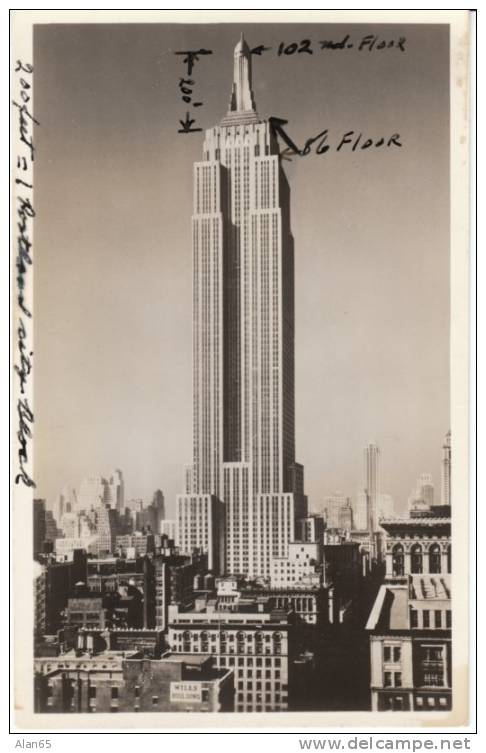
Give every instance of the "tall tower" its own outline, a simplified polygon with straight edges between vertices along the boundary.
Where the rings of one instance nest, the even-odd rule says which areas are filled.
[[[193,279],[193,461],[186,472],[186,494],[178,496],[178,523],[186,528],[188,511],[196,517],[207,507],[207,495],[223,503],[220,511],[224,516],[224,570],[253,576],[270,574],[270,558],[287,554],[288,542],[294,538],[296,518],[306,514],[307,502],[303,492],[303,468],[295,462],[294,397],[294,251],[290,225],[290,191],[279,160],[278,146],[268,122],[259,119],[252,90],[251,53],[242,36],[234,51],[234,75],[229,110],[219,125],[206,131],[202,159],[194,165],[194,211],[192,222]],[[179,529],[179,545],[183,537],[188,548],[187,531]]]
[[[378,530],[378,520],[380,492],[380,450],[376,443],[371,442],[364,448],[365,474],[365,487],[368,497],[368,525],[370,529],[374,531]]]
[[[442,449],[441,487],[441,504],[449,506],[451,505],[451,431],[449,430],[446,435]]]

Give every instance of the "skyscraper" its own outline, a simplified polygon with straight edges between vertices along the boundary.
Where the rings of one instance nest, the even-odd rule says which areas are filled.
[[[441,504],[450,506],[451,502],[451,431],[449,430],[446,435],[442,449],[441,497]]]
[[[250,51],[242,36],[234,51],[234,74],[229,110],[219,125],[206,131],[202,159],[194,165],[194,212],[192,220],[193,269],[193,461],[187,473],[185,494],[178,497],[178,510],[192,509],[197,516],[208,508],[209,496],[223,502],[225,570],[252,575],[269,575],[271,558],[287,555],[289,541],[294,538],[296,519],[306,514],[307,502],[303,492],[303,468],[295,462],[294,397],[294,252],[290,224],[290,195],[287,181],[280,164],[278,145],[268,122],[261,120],[256,110],[252,86]]]
[[[378,529],[378,516],[379,514],[378,507],[380,492],[380,450],[376,443],[371,442],[364,448],[365,474],[365,486],[368,496],[368,523],[369,529],[374,531]]]
[[[424,500],[427,505],[432,506],[434,503],[434,488],[432,479],[432,475],[428,473],[422,473],[419,477],[417,481],[417,491],[419,498]]]
[[[116,468],[110,475],[107,480],[103,480],[105,485],[104,498],[104,503],[110,506],[110,508],[115,509],[121,514],[124,509],[124,483],[122,471]]]

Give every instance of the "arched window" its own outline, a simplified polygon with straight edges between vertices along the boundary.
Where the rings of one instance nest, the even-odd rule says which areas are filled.
[[[402,544],[396,544],[393,548],[392,552],[392,556],[393,576],[404,576],[404,550]]]
[[[437,574],[441,572],[441,553],[439,544],[432,544],[429,549],[429,572],[432,574]]]
[[[411,549],[411,573],[416,574],[421,574],[423,571],[423,559],[422,548],[419,544],[415,544]]]

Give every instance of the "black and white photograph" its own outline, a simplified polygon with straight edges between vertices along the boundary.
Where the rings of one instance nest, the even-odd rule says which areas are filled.
[[[13,409],[15,610],[23,610],[16,654],[16,704],[27,728],[150,727],[304,725],[447,726],[468,724],[468,607],[467,222],[457,223],[461,211],[467,213],[467,139],[467,11],[399,14],[310,11],[282,11],[259,22],[258,11],[220,12],[223,20],[207,22],[197,11],[157,12],[150,21],[140,12],[95,11],[77,21],[75,11],[38,11],[27,32],[14,34],[12,59],[13,221]]]

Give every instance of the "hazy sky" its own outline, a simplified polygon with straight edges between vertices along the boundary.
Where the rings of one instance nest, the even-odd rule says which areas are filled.
[[[262,44],[273,49],[253,58],[254,91],[259,115],[288,119],[287,132],[299,146],[326,128],[334,146],[348,130],[376,139],[400,132],[402,148],[330,151],[284,162],[292,193],[291,213],[295,247],[296,301],[296,458],[305,465],[306,490],[312,507],[318,507],[323,496],[338,489],[354,497],[363,480],[363,446],[376,440],[382,452],[382,486],[402,508],[419,473],[431,471],[439,494],[441,444],[449,425],[449,54],[447,26],[265,25],[62,25],[35,27],[34,45],[36,138],[35,190],[35,474],[38,495],[52,500],[66,483],[77,485],[83,476],[123,469],[128,496],[150,497],[157,486],[165,491],[169,512],[182,485],[183,465],[191,460],[192,438],[191,315],[191,261],[192,163],[202,157],[203,133],[177,134],[186,110],[177,84],[186,69],[176,50],[205,48],[214,51],[197,63],[192,74],[195,96],[204,106],[190,109],[202,129],[218,124],[227,109],[231,87],[233,48],[242,30],[252,48]],[[357,51],[362,36],[372,33],[387,41],[406,36],[405,52],[393,48]],[[315,54],[277,55],[278,44],[310,39]],[[348,33],[350,49],[320,50],[319,40],[342,41]]]

